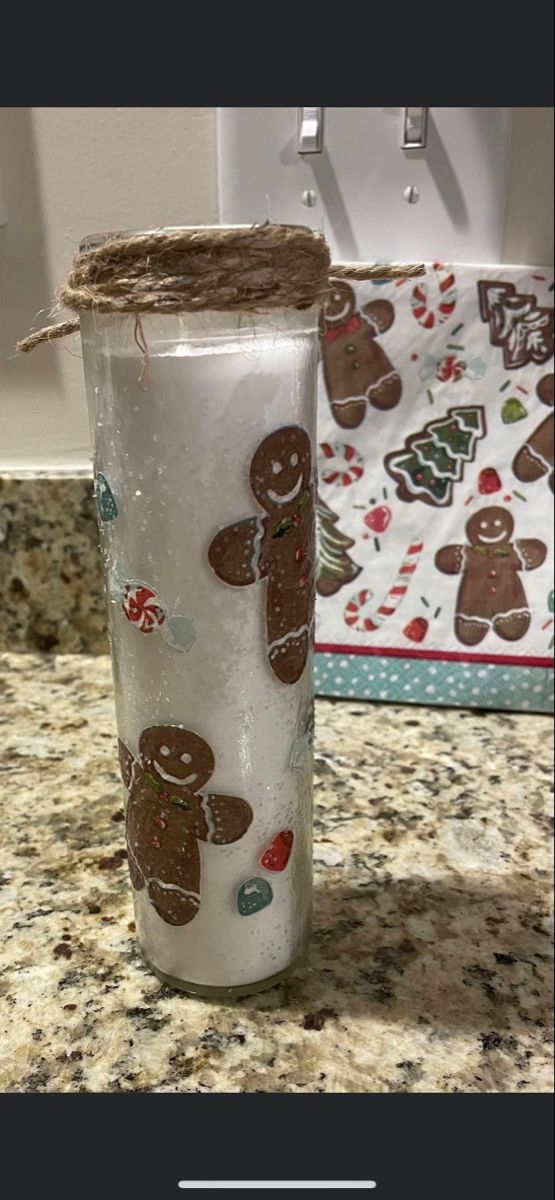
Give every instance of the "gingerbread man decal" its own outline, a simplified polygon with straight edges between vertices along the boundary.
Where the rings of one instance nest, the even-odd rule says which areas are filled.
[[[547,551],[545,544],[537,539],[522,539],[511,542],[514,526],[513,516],[498,505],[481,509],[472,515],[466,525],[467,545],[448,545],[439,550],[435,557],[435,565],[443,574],[463,574],[456,603],[455,633],[459,641],[467,646],[474,646],[480,643],[490,629],[505,641],[516,641],[525,635],[530,625],[531,617],[524,588],[519,575],[521,571],[537,569],[544,561]]]
[[[137,892],[146,887],[152,905],[163,921],[174,926],[187,925],[197,914],[201,900],[201,864],[198,841],[223,845],[239,841],[250,826],[253,815],[250,805],[240,798],[201,793],[214,770],[214,757],[210,746],[198,735],[179,726],[151,726],[141,733],[139,745],[140,762],[136,761],[123,742],[119,742],[120,765],[124,784],[128,791],[126,814],[126,832],[131,882]]]
[[[513,471],[517,479],[523,482],[532,482],[546,475],[552,492],[554,488],[554,416],[552,411],[539,425],[517,453],[513,462]],[[541,402],[553,410],[554,402],[554,375],[551,373],[542,377],[537,385],[536,393]]]
[[[325,383],[333,415],[337,423],[344,428],[356,428],[362,423],[368,403],[380,410],[390,409],[398,404],[402,394],[401,379],[377,341],[378,336],[391,327],[395,316],[393,305],[387,300],[374,300],[365,304],[357,311],[355,292],[347,282],[334,282],[329,300],[326,305],[322,350]]]
[[[266,579],[266,621],[268,657],[271,668],[282,683],[293,684],[300,678],[305,667],[312,636],[314,599],[314,493],[310,438],[301,427],[292,425],[279,429],[266,437],[255,452],[250,469],[250,484],[255,497],[264,515],[245,519],[223,529],[213,538],[208,553],[209,561],[217,576],[224,582],[234,587],[245,586]]]

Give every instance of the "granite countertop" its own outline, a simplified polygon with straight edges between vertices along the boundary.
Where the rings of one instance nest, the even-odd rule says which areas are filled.
[[[320,700],[317,706],[315,859],[316,866],[315,931],[310,964],[286,984],[260,996],[231,1003],[197,1001],[167,990],[143,965],[136,943],[125,856],[110,665],[106,656],[4,654],[0,679],[2,736],[0,766],[4,798],[1,905],[3,933],[0,960],[0,1090],[11,1092],[261,1092],[550,1091],[551,940],[549,923],[551,718]]]

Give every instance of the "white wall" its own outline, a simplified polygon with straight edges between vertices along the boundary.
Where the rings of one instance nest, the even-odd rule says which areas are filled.
[[[29,356],[14,356],[15,340],[45,322],[56,288],[66,273],[80,238],[87,233],[111,229],[217,221],[215,109],[211,108],[67,108],[0,108],[0,210],[6,223],[0,231],[0,472],[40,469],[74,470],[89,465],[89,439],[78,338],[39,348]],[[553,110],[542,108],[515,108],[512,159],[504,245],[504,260],[539,264],[553,261],[551,210],[553,193]]]
[[[13,356],[14,343],[31,328],[45,323],[56,288],[66,273],[80,239],[87,233],[111,229],[211,222],[217,218],[215,110],[211,108],[0,108],[0,190],[4,224],[0,231],[0,471],[49,467],[70,470],[88,466],[89,438],[78,336],[54,345],[40,347],[28,356]]]

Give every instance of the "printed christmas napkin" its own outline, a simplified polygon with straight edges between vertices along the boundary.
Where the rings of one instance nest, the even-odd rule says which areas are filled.
[[[318,694],[408,702],[544,711],[553,708],[553,270],[543,268],[432,264],[423,279],[350,285],[339,281],[328,304],[322,340],[319,387],[319,492],[317,515],[316,685]]]

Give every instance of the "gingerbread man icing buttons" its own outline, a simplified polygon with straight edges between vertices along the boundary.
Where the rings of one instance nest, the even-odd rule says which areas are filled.
[[[535,569],[545,561],[547,550],[545,544],[538,539],[511,540],[514,528],[513,517],[507,510],[496,506],[481,509],[472,515],[466,526],[467,544],[448,545],[439,550],[435,557],[435,565],[443,574],[462,575],[456,604],[455,631],[458,640],[466,646],[475,646],[481,642],[490,629],[505,641],[517,641],[525,635],[530,625],[531,617],[524,588],[519,576],[520,572]]]
[[[209,562],[219,579],[235,588],[266,580],[266,624],[268,661],[277,678],[285,684],[292,684],[299,680],[305,668],[312,637],[314,601],[314,496],[311,441],[303,428],[291,425],[275,431],[266,437],[255,452],[250,469],[250,485],[263,514],[223,528],[212,540],[208,553]]]
[[[201,901],[201,864],[198,841],[222,845],[233,843],[242,838],[250,826],[253,815],[250,805],[241,798],[202,793],[214,770],[214,756],[208,743],[191,731],[178,726],[151,726],[141,733],[137,763],[127,747],[120,741],[120,761],[124,783],[128,790],[126,814],[126,831],[131,881],[137,892],[146,887],[151,904],[163,921],[174,926],[187,925],[197,914]]]
[[[391,409],[399,403],[402,393],[401,379],[376,339],[391,327],[395,316],[393,305],[387,300],[375,300],[364,304],[358,311],[354,290],[348,283],[336,281],[332,285],[331,295],[325,307],[322,352],[325,384],[333,415],[337,423],[344,428],[357,428],[363,421],[368,403],[380,410]]]
[[[517,479],[523,482],[532,482],[547,475],[550,488],[554,491],[554,415],[552,411],[539,425],[519,450],[513,462],[513,471]],[[551,373],[542,377],[537,385],[536,393],[541,402],[553,410],[554,402],[554,375]]]

